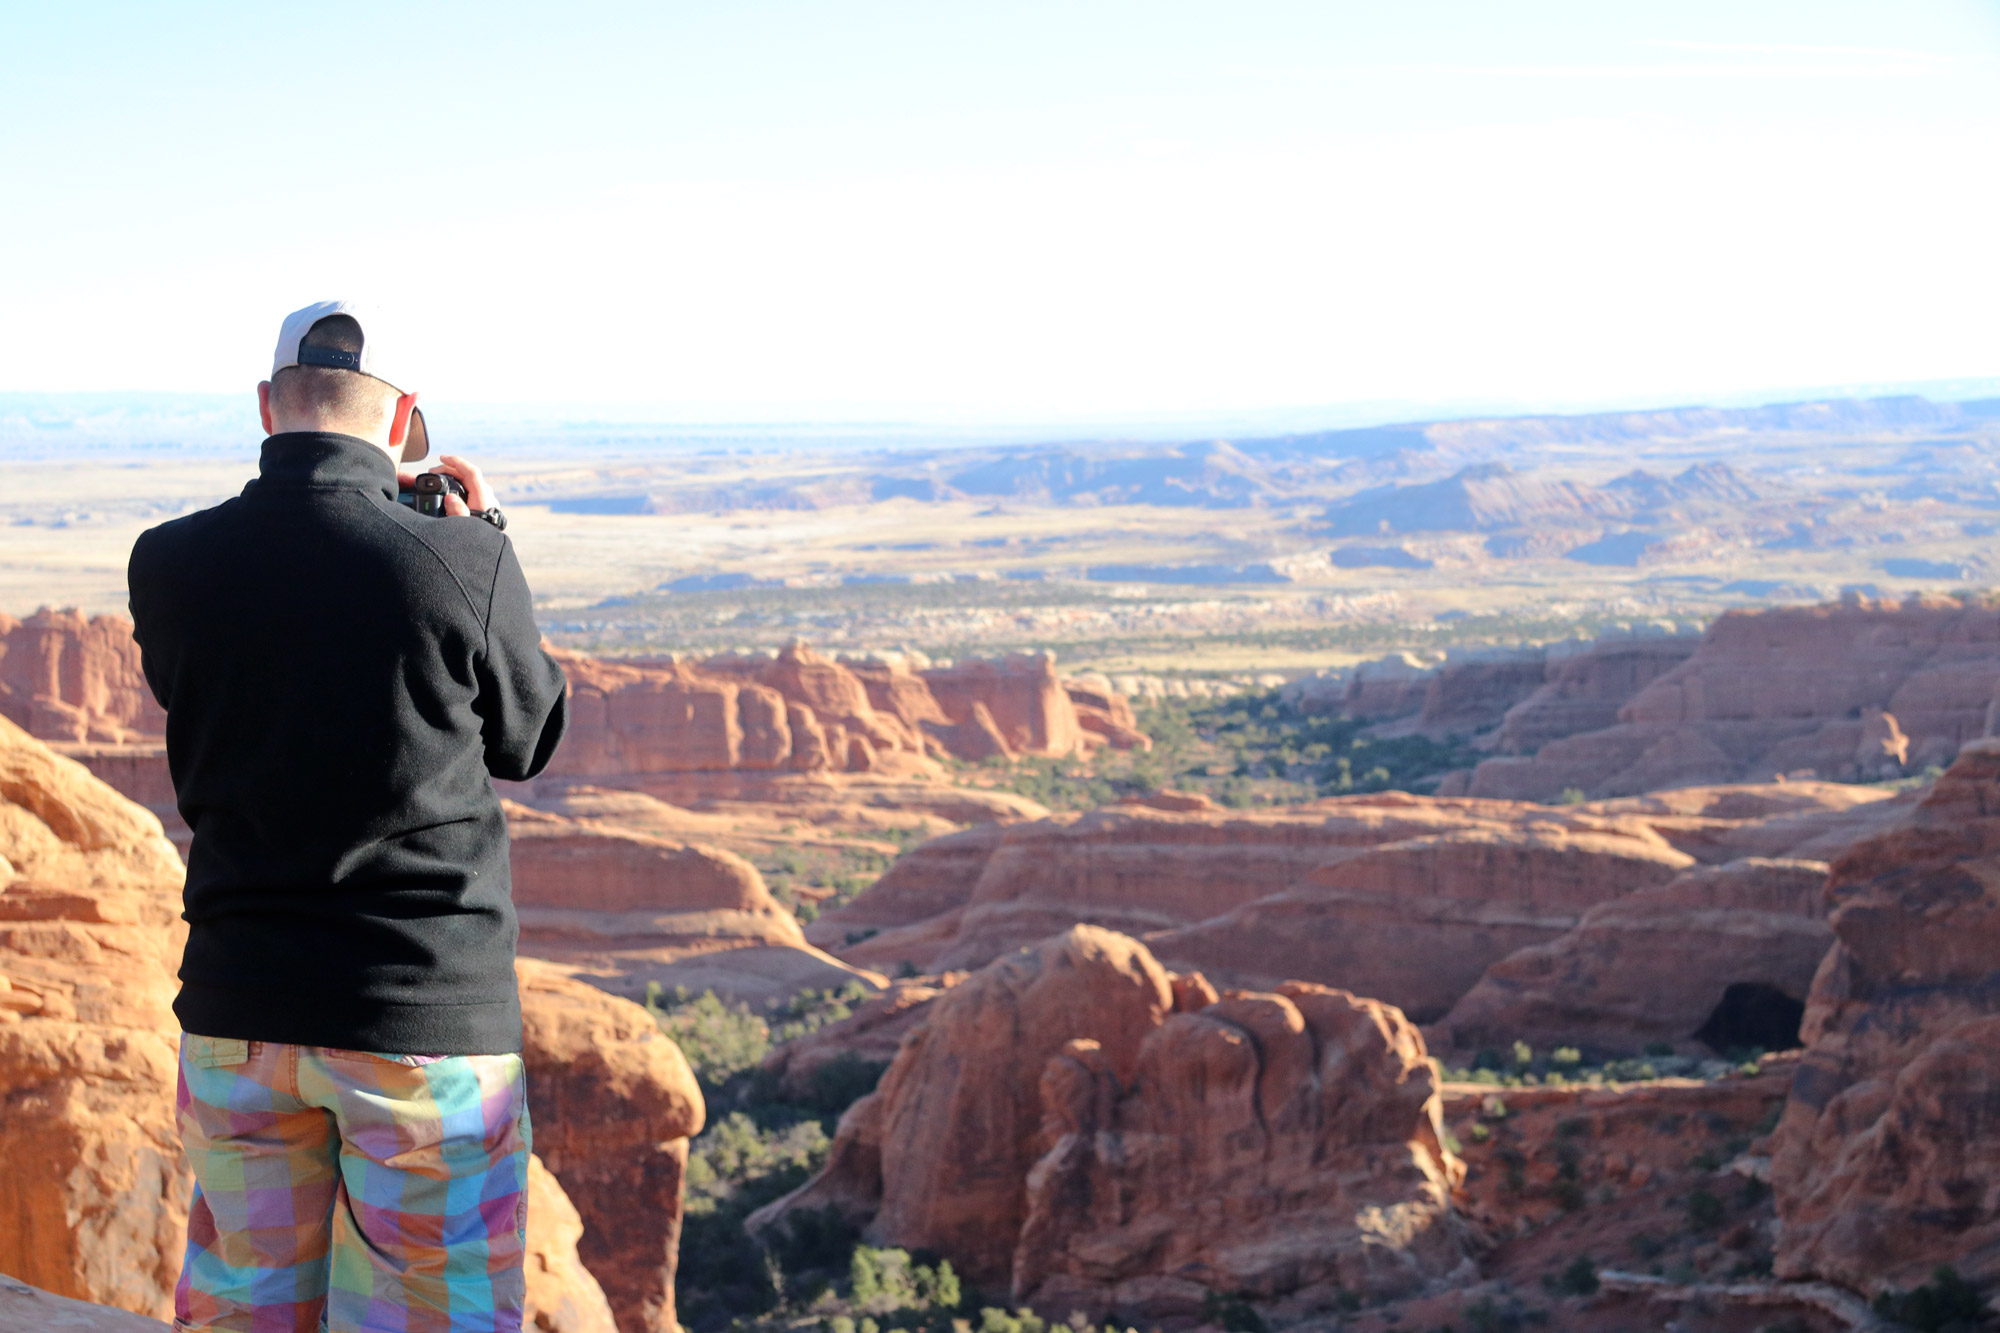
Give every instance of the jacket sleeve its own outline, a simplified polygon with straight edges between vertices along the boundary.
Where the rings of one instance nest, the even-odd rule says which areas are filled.
[[[509,780],[527,780],[545,770],[567,726],[566,680],[559,665],[540,647],[540,634],[533,618],[529,589],[510,541],[503,541],[487,620],[485,650],[479,665],[479,697],[476,706],[482,718],[486,766],[493,777]]]
[[[141,670],[155,699],[164,710],[170,708],[164,664],[164,646],[157,641],[155,618],[148,595],[151,590],[151,579],[147,576],[153,562],[149,549],[155,534],[149,530],[138,537],[128,561],[128,605],[134,625],[133,637],[140,650]]]

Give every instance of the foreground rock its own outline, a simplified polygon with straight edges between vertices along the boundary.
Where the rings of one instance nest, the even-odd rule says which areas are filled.
[[[170,1326],[160,1320],[101,1305],[63,1297],[36,1288],[0,1273],[0,1329],[39,1333],[166,1333]]]
[[[762,1005],[809,987],[837,987],[858,979],[876,988],[886,981],[809,946],[794,915],[771,896],[757,869],[738,855],[708,846],[653,836],[605,819],[579,820],[508,803],[514,900],[521,922],[520,951],[586,973],[607,990],[639,1000],[651,986],[717,991],[729,998]]]
[[[155,819],[0,717],[0,1162],[0,1270],[51,1293],[169,1318],[190,1194],[172,1114],[179,1028],[170,1010],[184,928],[178,917],[181,867]]]
[[[1572,787],[1594,796],[1628,795],[1667,787],[1767,779],[1800,771],[1841,780],[1892,777],[1947,763],[1963,743],[1985,734],[2000,678],[2000,601],[1927,596],[1896,602],[1856,597],[1835,605],[1727,613],[1715,622],[1691,658],[1642,688],[1620,707],[1615,725],[1545,740],[1530,758],[1494,758],[1479,764],[1466,789],[1474,796],[1543,800]],[[1524,721],[1515,733],[1523,744],[1548,735],[1548,728]]]
[[[584,1230],[575,1251],[603,1288],[621,1333],[673,1333],[675,1329],[674,1291],[688,1137],[700,1131],[705,1118],[705,1103],[686,1060],[644,1009],[561,974],[549,965],[525,958],[517,964],[524,1018],[524,1045],[537,1150],[574,1205]]]
[[[538,1155],[529,1155],[527,1231],[527,1252],[524,1262],[526,1288],[523,1326],[539,1333],[616,1333],[617,1324],[599,1283],[578,1259],[576,1248],[584,1230],[578,1213]]]
[[[2000,953],[2000,740],[1970,744],[1902,825],[1855,847],[1833,866],[1831,925],[1837,940],[1815,978],[1805,1016],[1806,1053],[1776,1137],[1771,1177],[1784,1226],[1776,1260],[1780,1276],[1823,1278],[1865,1289],[1922,1284],[1937,1264],[1955,1264],[1963,1276],[1986,1287],[2000,1281],[2000,1146],[1987,1128],[2000,1122],[2000,991],[1993,982]]]
[[[1434,1076],[1416,1031],[1392,1009],[1313,986],[1214,1000],[1205,983],[1178,984],[1136,940],[1080,925],[988,966],[931,1001],[923,1023],[908,1034],[879,1088],[844,1115],[826,1169],[798,1191],[751,1218],[754,1229],[783,1226],[792,1212],[831,1207],[862,1223],[871,1242],[940,1251],[973,1280],[1052,1310],[1086,1309],[1132,1319],[1199,1317],[1208,1293],[1242,1290],[1311,1308],[1343,1287],[1387,1293],[1457,1269],[1465,1257],[1446,1202],[1453,1162],[1438,1144]]]

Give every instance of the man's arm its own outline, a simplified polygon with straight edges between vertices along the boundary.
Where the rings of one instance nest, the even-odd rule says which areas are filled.
[[[142,672],[155,699],[163,709],[170,708],[160,645],[152,640],[153,617],[147,596],[151,582],[147,575],[152,563],[148,549],[154,534],[149,530],[138,538],[128,559],[128,605],[134,625],[133,637],[140,650]]]
[[[487,622],[486,650],[479,664],[479,698],[474,706],[482,717],[486,767],[494,777],[517,781],[535,777],[546,768],[566,727],[566,680],[558,664],[540,647],[540,634],[533,618],[529,590],[510,541],[503,539]]]

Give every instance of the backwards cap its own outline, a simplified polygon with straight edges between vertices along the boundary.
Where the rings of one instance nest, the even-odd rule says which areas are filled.
[[[272,374],[299,365],[357,372],[383,382],[400,393],[415,392],[400,346],[379,336],[376,317],[367,313],[357,302],[340,300],[315,303],[291,313],[283,321],[274,354]],[[359,350],[349,350],[326,339],[315,339],[314,333],[320,322],[338,314],[349,317],[362,330]],[[428,454],[427,428],[420,409],[414,410],[402,456],[405,462],[419,461]]]

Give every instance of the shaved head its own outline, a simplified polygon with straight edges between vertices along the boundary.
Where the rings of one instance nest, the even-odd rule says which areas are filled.
[[[277,372],[271,380],[270,411],[279,430],[326,430],[372,439],[386,435],[399,395],[393,386],[360,372],[320,366],[290,366]],[[362,346],[362,332],[356,319],[339,313],[317,321],[300,345],[358,353]]]

